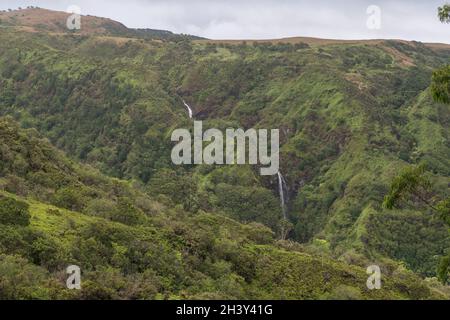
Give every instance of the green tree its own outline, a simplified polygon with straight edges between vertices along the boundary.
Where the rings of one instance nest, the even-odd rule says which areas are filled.
[[[198,205],[197,184],[194,177],[183,172],[179,172],[169,169],[162,169],[155,174],[149,182],[148,186],[148,190],[151,195],[162,195],[166,196],[177,204],[182,205],[184,210],[191,212],[196,212],[198,209]]]
[[[34,265],[25,259],[19,256],[13,256],[1,254],[0,257],[0,300],[39,299],[43,299],[47,300],[52,298],[48,285],[49,281],[48,280],[49,276],[47,271],[40,267]]]
[[[26,203],[21,201],[17,201],[11,198],[4,198],[0,200],[0,224],[11,225],[16,225],[25,226],[29,225],[30,220],[29,205]]]
[[[251,187],[235,186],[223,183],[219,183],[215,189],[215,194],[217,198],[216,203],[218,208],[228,214],[233,218],[245,222],[249,222],[253,221],[261,223],[274,229],[276,229],[281,215],[281,210],[279,203],[270,190],[259,187]],[[281,225],[280,227],[288,227],[285,225]]]
[[[59,207],[75,211],[80,211],[84,208],[86,203],[86,199],[79,188],[71,187],[67,187],[58,190],[54,196],[53,203],[54,204]]]
[[[434,99],[438,102],[450,104],[450,64],[440,69],[435,71],[433,75],[432,92]],[[446,4],[438,8],[438,15],[441,22],[446,23],[450,23],[450,4]]]
[[[436,214],[450,227],[450,197],[444,197],[440,196],[433,191],[431,181],[424,165],[415,167],[409,167],[403,170],[400,175],[394,178],[389,192],[385,197],[383,206],[388,209],[400,208],[405,205],[411,205],[417,208],[427,208]],[[444,283],[448,282],[450,270],[450,251],[447,256],[442,259],[438,269],[438,278]]]
[[[128,225],[136,225],[145,222],[145,216],[143,212],[139,209],[135,207],[131,200],[125,197],[122,197],[118,199],[117,209],[112,212],[111,219],[118,222]]]
[[[450,23],[450,4],[446,4],[441,7],[438,8],[438,13],[440,21],[444,23]]]
[[[443,103],[450,104],[450,65],[447,66],[435,71],[433,75],[432,90],[433,97],[435,101]]]

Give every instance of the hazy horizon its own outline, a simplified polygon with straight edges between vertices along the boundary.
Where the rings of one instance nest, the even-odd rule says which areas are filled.
[[[80,6],[82,15],[92,15],[109,18],[120,22],[131,28],[144,28],[168,30],[177,33],[191,34],[211,39],[229,39],[244,40],[275,39],[293,37],[313,37],[317,38],[351,40],[380,39],[395,39],[450,43],[450,26],[439,22],[437,15],[437,8],[445,3],[445,0],[415,1],[388,1],[346,0],[342,1],[320,0],[312,2],[287,0],[277,1],[273,0],[223,1],[194,0],[189,2],[178,0],[132,0],[125,3],[115,0],[100,0],[95,2],[84,0],[73,1],[31,0],[27,1],[17,0],[5,0],[0,5],[0,9],[34,6],[52,10],[66,11],[70,5]],[[369,29],[366,22],[374,12],[366,13],[371,4],[380,8],[380,29]]]

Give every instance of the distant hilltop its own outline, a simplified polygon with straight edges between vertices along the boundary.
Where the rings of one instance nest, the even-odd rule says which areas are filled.
[[[80,30],[69,30],[66,25],[67,20],[70,14],[65,12],[49,10],[36,7],[28,7],[24,9],[8,10],[0,11],[0,26],[5,27],[12,27],[31,32],[69,33],[75,33],[83,35],[95,35],[116,36],[157,39],[166,40],[175,40],[184,38],[193,39],[203,39],[199,37],[187,35],[176,34],[170,31],[165,30],[147,29],[137,29],[129,28],[121,23],[108,18],[99,17],[88,15],[82,15],[82,26]]]
[[[107,18],[88,15],[82,15],[82,26],[80,30],[73,31],[68,29],[66,25],[67,20],[70,14],[66,12],[56,11],[31,6],[26,8],[12,9],[0,11],[0,27],[7,27],[16,28],[23,31],[34,32],[45,32],[59,34],[74,34],[87,35],[108,36],[127,37],[145,39],[174,40],[180,40],[184,39],[195,40],[212,44],[252,44],[256,43],[261,44],[267,43],[278,44],[284,43],[289,44],[326,45],[341,44],[361,44],[376,45],[384,43],[385,39],[357,40],[323,39],[311,37],[292,37],[276,39],[256,40],[249,39],[243,40],[214,40],[192,35],[177,34],[167,30],[129,28],[120,22]],[[450,49],[450,44],[436,43],[423,43],[428,47],[434,49]],[[391,41],[413,44],[421,44],[418,42],[393,39]]]

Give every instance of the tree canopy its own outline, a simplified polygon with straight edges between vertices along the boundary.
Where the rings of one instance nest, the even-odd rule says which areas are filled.
[[[407,167],[393,180],[390,191],[385,197],[383,206],[388,209],[399,208],[408,204],[416,208],[428,209],[439,216],[449,227],[450,225],[450,197],[437,194],[432,187],[431,174],[426,171],[425,165],[421,165],[416,167]],[[444,284],[448,282],[450,270],[450,251],[443,257],[442,257],[437,269],[437,273],[438,277]]]
[[[443,103],[450,104],[450,64],[440,69],[435,71],[433,75],[432,91],[435,101]],[[438,8],[438,15],[441,22],[446,23],[450,23],[450,4],[446,4]]]
[[[446,4],[441,7],[438,8],[438,13],[440,21],[444,23],[450,23],[450,5],[448,4]]]

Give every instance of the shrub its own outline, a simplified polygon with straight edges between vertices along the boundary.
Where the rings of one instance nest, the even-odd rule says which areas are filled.
[[[433,97],[436,101],[444,103],[450,103],[450,65],[436,71],[433,75],[433,81],[431,89],[432,91]]]
[[[29,205],[24,202],[15,200],[11,198],[2,198],[0,201],[0,224],[25,226],[29,225],[30,220]]]
[[[111,216],[111,220],[122,223],[128,225],[136,225],[141,223],[145,221],[145,216],[143,212],[134,206],[132,202],[128,199],[124,198],[120,198],[118,201],[117,209],[113,212]]]
[[[217,197],[217,206],[226,213],[235,219],[246,222],[258,222],[270,227],[275,228],[281,215],[281,210],[278,202],[270,190],[258,187],[248,187],[234,186],[222,183],[216,186],[215,193]]]
[[[1,254],[0,257],[0,300],[29,299],[51,299],[48,288],[45,285],[48,279],[48,274],[44,269],[31,264],[25,259],[18,256],[10,256]]]
[[[350,286],[345,285],[341,285],[334,289],[332,293],[328,294],[326,297],[327,300],[360,300],[363,298],[360,290],[357,288]]]
[[[86,213],[90,215],[97,216],[105,218],[110,218],[112,214],[117,208],[116,204],[112,201],[107,199],[92,199],[88,204],[84,211]]]
[[[72,188],[63,188],[58,190],[55,195],[53,200],[53,204],[59,207],[75,211],[82,211],[85,205],[86,201],[84,196],[81,191],[75,188]]]

